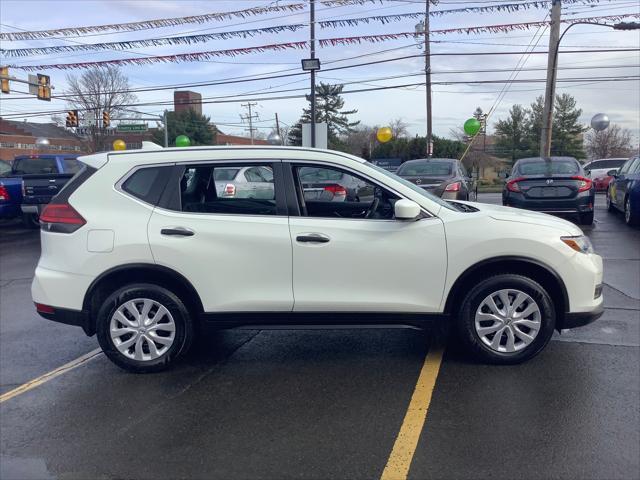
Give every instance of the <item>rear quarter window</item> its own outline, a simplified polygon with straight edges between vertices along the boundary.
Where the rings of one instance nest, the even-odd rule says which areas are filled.
[[[75,173],[79,172],[82,166],[80,162],[76,159],[64,159],[62,160],[64,171],[64,173],[71,173],[75,174]]]
[[[122,184],[121,189],[131,195],[145,202],[156,206],[168,181],[171,171],[171,166],[166,167],[149,167],[139,169],[129,176]]]

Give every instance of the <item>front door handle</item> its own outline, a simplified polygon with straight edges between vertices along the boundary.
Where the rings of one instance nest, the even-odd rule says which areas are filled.
[[[194,234],[195,233],[191,230],[183,227],[176,227],[172,228],[165,228],[161,229],[160,233],[163,235],[174,236],[193,236]]]
[[[296,241],[304,243],[327,243],[331,240],[327,236],[320,234],[306,234],[302,235],[296,236]]]

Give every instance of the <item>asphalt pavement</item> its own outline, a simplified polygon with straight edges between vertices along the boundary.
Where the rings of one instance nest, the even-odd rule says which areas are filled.
[[[152,375],[135,375],[122,372],[99,353],[72,369],[57,371],[52,379],[0,403],[0,479],[172,479],[176,478],[265,479],[365,479],[380,478],[395,444],[431,344],[435,343],[433,332],[406,329],[372,330],[234,330],[211,335],[171,371]],[[605,261],[605,315],[592,325],[557,335],[544,352],[524,365],[504,367],[481,365],[469,361],[452,342],[447,346],[426,418],[409,469],[408,478],[511,479],[515,478],[640,479],[640,231],[625,226],[620,215],[607,214],[602,197],[598,197],[595,226],[584,229]],[[35,314],[28,290],[39,253],[39,233],[21,229],[17,223],[0,223],[0,395],[98,348],[96,340],[85,336],[80,329],[45,321]],[[499,194],[481,194],[480,200],[499,204]]]

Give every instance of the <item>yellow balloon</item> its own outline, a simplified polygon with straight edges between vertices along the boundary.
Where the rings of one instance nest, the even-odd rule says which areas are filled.
[[[126,144],[123,140],[119,139],[113,142],[113,149],[117,151],[126,150]]]
[[[377,138],[380,143],[385,143],[391,140],[393,135],[392,132],[391,128],[387,127],[382,127],[378,129],[377,134]]]

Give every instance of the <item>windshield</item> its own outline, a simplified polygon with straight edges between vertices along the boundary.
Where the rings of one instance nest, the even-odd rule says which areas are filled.
[[[574,175],[580,173],[580,168],[577,162],[572,160],[552,160],[550,163],[551,174],[569,174]],[[544,175],[548,173],[548,164],[543,160],[536,161],[521,163],[518,167],[519,173],[523,175]]]
[[[447,202],[423,189],[403,178],[376,165],[369,163],[368,162],[368,166],[381,173],[399,182],[408,187],[422,196],[427,198],[432,201],[450,210],[456,211],[458,210]]]
[[[450,162],[424,161],[426,162],[408,162],[399,167],[396,174],[403,176],[452,176],[452,163]]]

